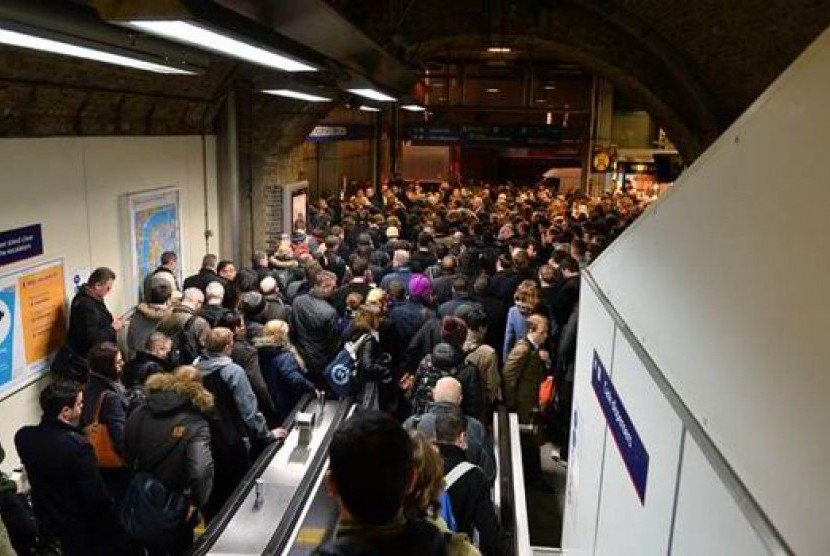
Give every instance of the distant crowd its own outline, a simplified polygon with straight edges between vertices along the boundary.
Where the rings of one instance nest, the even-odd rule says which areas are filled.
[[[292,410],[303,396],[361,397],[365,384],[377,384],[380,412],[359,412],[336,434],[330,448],[330,482],[340,510],[340,524],[333,540],[317,549],[319,554],[506,554],[506,540],[489,494],[497,474],[490,430],[494,410],[503,404],[534,432],[521,436],[526,481],[531,488],[548,489],[542,473],[540,444],[553,442],[561,462],[567,462],[581,271],[643,211],[650,201],[627,190],[601,196],[559,195],[546,186],[520,187],[509,184],[468,188],[445,183],[433,190],[402,182],[340,198],[320,199],[272,249],[255,252],[249,266],[205,254],[200,271],[180,282],[177,253],[163,253],[159,267],[144,279],[140,301],[125,319],[114,317],[104,302],[117,276],[110,268],[97,268],[72,301],[67,341],[52,363],[53,379],[41,393],[42,422],[21,428],[14,439],[30,485],[30,494],[0,475],[0,515],[18,554],[183,554],[192,546],[196,524],[213,520],[262,451],[285,436]],[[158,492],[165,498],[161,509],[148,510]]]

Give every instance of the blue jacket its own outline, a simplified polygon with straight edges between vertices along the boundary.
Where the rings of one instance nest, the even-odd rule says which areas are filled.
[[[417,333],[426,321],[434,316],[434,311],[424,303],[411,299],[395,306],[389,311],[389,320],[392,324],[397,337],[404,344],[408,344]]]
[[[297,360],[287,347],[257,341],[257,347],[261,371],[275,405],[277,418],[280,423],[289,415],[303,394],[315,392],[314,385],[305,377]]]
[[[394,269],[393,271],[385,275],[378,286],[385,290],[392,281],[397,280],[402,283],[407,294],[409,293],[409,283],[412,273],[411,269],[407,266]]]
[[[515,345],[517,341],[523,338],[527,333],[527,318],[521,314],[515,305],[509,308],[507,319],[507,323],[505,331],[502,360],[506,361],[509,353]]]
[[[255,395],[245,372],[243,368],[233,362],[231,358],[227,356],[207,353],[197,359],[195,363],[203,377],[218,371],[230,389],[239,415],[245,424],[250,438],[259,441],[267,441],[273,438],[268,428],[263,414],[259,411]]]

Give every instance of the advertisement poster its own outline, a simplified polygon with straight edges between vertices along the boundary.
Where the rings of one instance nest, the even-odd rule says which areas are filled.
[[[0,291],[0,389],[4,385],[11,381],[12,377],[14,356],[14,332],[15,310],[15,293],[13,289]]]
[[[177,253],[179,260],[183,260],[182,252],[179,190],[174,188],[167,188],[126,195],[124,199],[129,225],[129,241],[131,249],[131,266],[127,274],[130,290],[134,292],[133,301],[137,302],[144,278],[159,266],[162,253],[169,250]],[[178,275],[179,283],[182,277]]]
[[[20,312],[24,326],[23,332],[27,366],[42,360],[51,353],[57,350],[66,339],[66,326],[64,288],[64,276],[62,266],[53,266],[19,277]]]
[[[50,359],[65,340],[67,331],[66,280],[62,259],[56,259],[0,275],[0,400],[39,378],[49,367]]]

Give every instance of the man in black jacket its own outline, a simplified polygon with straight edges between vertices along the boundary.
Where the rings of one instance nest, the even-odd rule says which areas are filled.
[[[218,261],[218,257],[213,254],[206,254],[202,260],[202,266],[198,273],[185,279],[183,286],[185,290],[191,287],[195,287],[199,289],[204,293],[208,284],[214,281],[219,281],[219,276],[216,271]]]
[[[41,533],[46,539],[60,543],[66,556],[104,555],[111,549],[115,530],[112,504],[99,471],[96,457],[92,447],[77,427],[83,407],[83,393],[79,384],[67,381],[56,381],[46,386],[39,397],[43,415],[40,424],[21,428],[15,436],[15,445],[22,462],[25,466],[32,489],[33,506]]]
[[[87,283],[83,285],[72,301],[70,312],[70,322],[67,340],[69,347],[79,355],[85,356],[92,346],[105,341],[116,342],[116,336],[123,324],[119,318],[114,318],[104,303],[104,299],[111,291],[116,275],[110,268],[101,267],[92,272]]]
[[[310,380],[321,390],[325,384],[323,376],[326,367],[338,352],[341,338],[338,326],[338,314],[330,302],[336,287],[336,275],[329,271],[322,271],[316,274],[314,288],[307,294],[301,295],[294,300],[293,307],[291,330],[295,346],[305,361]]]
[[[435,421],[435,434],[437,446],[444,463],[444,475],[445,487],[449,495],[458,531],[466,533],[472,538],[474,528],[478,531],[480,542],[480,549],[483,556],[498,556],[506,554],[506,545],[505,538],[490,496],[490,487],[486,477],[479,467],[466,461],[465,455],[466,441],[466,421],[456,413],[446,412],[437,415]]]
[[[329,450],[330,464],[327,478],[327,492],[337,500],[339,510],[338,523],[333,540],[318,548],[314,554],[325,556],[368,555],[433,556],[445,555],[444,535],[434,526],[423,520],[405,521],[401,514],[401,506],[408,487],[412,482],[412,448],[409,436],[395,420],[381,412],[368,410],[359,412],[344,423],[334,435]]]

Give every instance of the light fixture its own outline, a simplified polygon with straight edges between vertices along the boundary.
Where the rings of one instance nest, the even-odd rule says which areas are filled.
[[[437,82],[431,83],[427,83],[427,86],[431,87],[440,88],[445,86],[446,85],[442,82],[438,81]]]
[[[553,84],[549,85],[545,85],[544,88],[543,86],[544,90],[554,90],[556,89],[555,85],[551,85]]]
[[[547,101],[544,99],[536,99],[535,103],[536,102],[539,103],[543,103]]]
[[[366,105],[361,105],[359,108],[360,111],[369,112],[380,112],[381,110],[382,109]]]
[[[333,99],[325,97],[309,94],[298,91],[287,89],[268,89],[261,91],[262,93],[272,95],[308,101],[309,102],[329,102]]]
[[[511,52],[511,48],[507,47],[498,47],[492,46],[494,47],[489,47],[488,46],[487,51],[491,53],[509,53]]]
[[[5,26],[0,26],[0,43],[13,46],[31,49],[90,60],[142,70],[165,74],[194,75],[195,72],[149,61],[130,56],[118,54],[104,50],[52,39],[9,29]]]
[[[551,125],[552,123],[552,112],[547,112],[546,117],[546,125]]]
[[[487,88],[486,91],[488,93],[499,93],[500,91],[500,89],[496,88]]]
[[[411,104],[407,105],[402,105],[401,108],[408,111],[413,112],[422,112],[426,110],[425,108],[419,105],[415,104]]]
[[[288,72],[317,71],[315,67],[280,54],[269,48],[257,46],[189,22],[180,20],[160,21],[135,20],[127,23],[131,27],[178,42],[184,43],[247,61],[256,64]]]
[[[353,89],[347,89],[347,91],[356,95],[373,100],[377,101],[386,102],[393,102],[397,100],[396,98],[392,97],[374,89],[368,88],[355,88]]]

